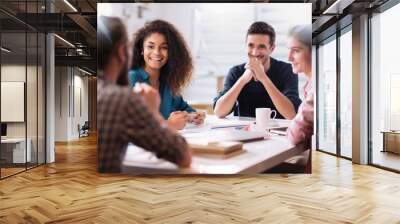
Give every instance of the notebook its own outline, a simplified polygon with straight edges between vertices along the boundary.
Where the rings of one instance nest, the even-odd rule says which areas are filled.
[[[227,158],[236,155],[240,154],[245,151],[243,151],[243,143],[239,142],[229,141],[217,141],[217,142],[198,139],[189,139],[188,142],[194,154],[199,156],[214,157],[218,157]]]

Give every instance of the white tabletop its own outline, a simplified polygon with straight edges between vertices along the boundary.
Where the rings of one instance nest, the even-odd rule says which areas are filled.
[[[129,145],[123,164],[122,169],[124,173],[145,174],[151,173],[156,174],[167,174],[171,173],[192,174],[254,174],[262,172],[279,164],[285,160],[293,156],[301,153],[304,149],[295,146],[289,143],[286,136],[268,135],[264,140],[245,143],[243,147],[245,151],[238,155],[227,158],[210,158],[194,155],[193,158],[191,168],[178,168],[175,164],[161,159],[157,159],[153,154],[133,145]],[[207,125],[212,124],[219,124],[222,122],[230,123],[226,120],[231,120],[241,125],[246,122],[249,124],[255,119],[241,118],[229,118],[222,121],[214,116],[208,116],[206,120],[205,125],[199,128],[200,131],[207,131],[208,128],[214,128]],[[277,120],[280,126],[287,126],[288,120]],[[195,131],[195,128],[191,127],[184,131]]]

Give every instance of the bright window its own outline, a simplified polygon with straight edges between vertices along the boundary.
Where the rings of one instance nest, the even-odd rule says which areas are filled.
[[[332,153],[336,153],[336,83],[336,40],[333,36],[332,40],[326,43],[319,46],[318,51],[318,131],[318,149],[328,152]]]
[[[372,26],[372,46],[371,50],[372,68],[372,78],[371,82],[372,92],[371,106],[372,126],[372,163],[398,170],[400,170],[400,159],[398,154],[381,151],[384,150],[382,131],[400,130],[400,69],[398,59],[398,55],[400,51],[399,38],[400,40],[400,34],[396,28],[400,19],[400,4],[399,4],[382,13],[374,15],[371,20]]]

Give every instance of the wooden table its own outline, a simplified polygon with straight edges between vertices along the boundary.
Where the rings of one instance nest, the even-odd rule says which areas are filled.
[[[398,154],[400,154],[400,131],[384,131],[380,132],[383,133],[383,151],[381,152],[390,152]]]
[[[123,164],[122,169],[124,173],[143,174],[169,174],[173,173],[186,174],[253,174],[260,173],[279,164],[284,161],[293,156],[300,154],[304,151],[304,147],[300,146],[294,146],[287,140],[286,136],[271,135],[268,135],[264,140],[245,143],[243,147],[245,151],[241,154],[226,159],[218,158],[210,158],[193,155],[192,164],[190,168],[179,168],[173,163],[157,158],[151,153],[133,145],[129,145]],[[228,124],[227,120],[221,121],[217,121],[219,120],[212,116],[207,118],[206,123],[224,123]],[[247,122],[250,124],[255,119],[243,119],[235,117],[230,119],[234,122],[240,121],[239,123]],[[278,123],[284,126],[288,124],[288,120],[278,120]]]

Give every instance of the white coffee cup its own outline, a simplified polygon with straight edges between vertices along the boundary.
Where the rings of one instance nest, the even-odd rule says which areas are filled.
[[[270,127],[271,119],[275,118],[277,113],[276,112],[275,110],[271,110],[270,108],[256,108],[256,126],[258,130],[262,131],[266,130],[269,125]],[[272,118],[271,117],[272,114],[274,114]]]

